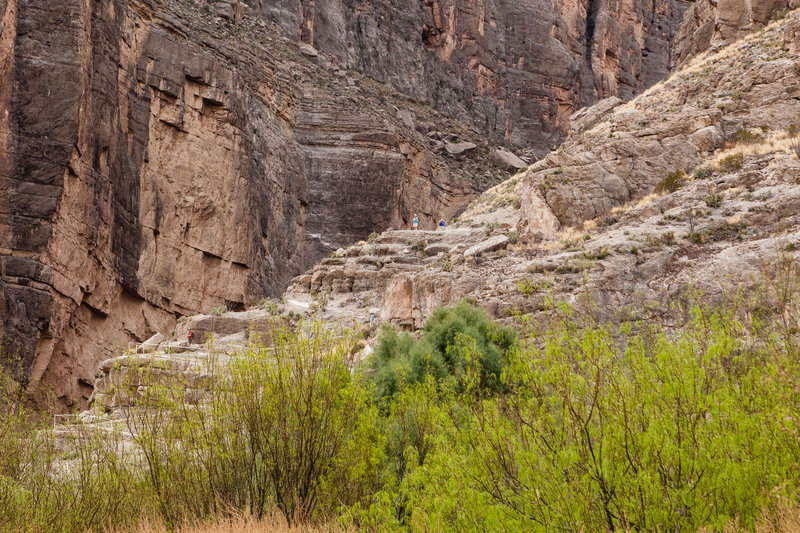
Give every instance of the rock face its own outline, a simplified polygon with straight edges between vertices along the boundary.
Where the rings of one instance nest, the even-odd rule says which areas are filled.
[[[374,322],[368,317],[411,329],[421,328],[435,306],[469,298],[501,320],[536,330],[539,324],[560,316],[554,302],[567,302],[599,323],[650,320],[670,322],[681,319],[674,305],[696,290],[702,291],[703,301],[712,306],[735,293],[756,297],[779,310],[783,277],[799,268],[796,251],[800,248],[800,160],[792,147],[790,128],[800,114],[800,79],[796,76],[795,58],[785,52],[796,44],[796,12],[785,21],[690,65],[628,104],[601,102],[582,116],[592,118],[556,151],[524,172],[488,190],[444,230],[431,232],[389,231],[370,242],[344,249],[295,281],[284,297],[319,311],[329,320]]]
[[[626,100],[667,75],[671,65],[671,44],[691,0],[557,0],[295,0],[259,2],[263,14],[280,24],[293,39],[301,40],[332,56],[342,66],[360,70],[399,89],[406,94],[445,110],[495,137],[535,148],[541,156],[558,142],[567,129],[569,116],[576,110],[606,96],[620,96]]]
[[[357,88],[282,39],[278,30],[250,17],[232,25],[245,7],[238,2],[216,2],[209,11],[182,1],[130,0],[78,1],[0,0],[0,326],[14,342],[32,381],[50,384],[67,404],[90,396],[97,362],[121,346],[173,329],[176,316],[223,306],[236,309],[264,296],[279,294],[292,277],[338,246],[366,237],[373,230],[406,224],[412,209],[422,214],[423,226],[442,216],[452,216],[485,186],[460,170],[462,163],[434,152],[427,137],[406,127],[389,109],[396,99],[389,90],[367,83]]]
[[[691,177],[696,169],[709,169],[721,164],[712,154],[726,148],[723,158],[752,152],[785,141],[786,129],[800,117],[800,81],[795,72],[795,60],[783,50],[792,46],[792,41],[783,42],[797,20],[794,13],[783,26],[755,34],[745,41],[729,46],[706,62],[690,64],[659,87],[658,91],[647,93],[624,105],[612,107],[600,120],[586,122],[586,129],[576,129],[560,148],[532,166],[527,174],[526,204],[519,228],[523,232],[552,234],[554,228],[565,226],[581,227],[584,221],[613,216],[612,210],[651,194],[661,185],[661,190],[669,190],[680,186],[685,179],[681,172]],[[737,166],[735,159],[722,166]],[[605,102],[598,102],[597,108],[608,107]],[[590,109],[585,116],[595,115]]]
[[[800,1],[796,0],[696,0],[686,13],[685,18],[677,35],[673,52],[675,63],[681,63],[695,55],[710,49],[717,49],[739,39],[758,27],[762,27],[779,14],[800,6]]]

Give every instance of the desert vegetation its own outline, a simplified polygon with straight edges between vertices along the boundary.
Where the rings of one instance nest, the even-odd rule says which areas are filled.
[[[363,364],[355,357],[358,335],[313,321],[276,329],[268,345],[254,346],[211,373],[200,398],[191,397],[185,378],[143,373],[126,386],[147,386],[115,431],[96,431],[89,425],[57,439],[47,428],[49,420],[26,408],[24,389],[4,375],[0,408],[0,530],[9,531],[157,531],[310,530],[476,530],[551,531],[747,529],[777,530],[796,522],[800,482],[800,323],[798,265],[789,255],[766,278],[758,294],[732,294],[723,305],[712,306],[696,293],[677,298],[669,328],[644,318],[615,325],[598,324],[588,306],[574,307],[552,302],[546,323],[522,323],[518,333],[494,324],[483,311],[466,302],[434,312],[419,337],[387,327],[380,331],[375,353]]]

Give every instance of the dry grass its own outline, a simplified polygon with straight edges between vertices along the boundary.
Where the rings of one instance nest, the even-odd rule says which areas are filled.
[[[472,203],[460,217],[462,220],[471,218],[511,204],[515,201],[519,201],[521,197],[523,182],[523,178],[526,174],[526,168],[507,180],[489,189],[483,193],[479,199]]]
[[[777,132],[758,142],[747,144],[738,144],[725,149],[716,153],[713,158],[706,161],[702,166],[719,166],[719,162],[729,156],[740,153],[746,158],[774,153],[780,153],[795,154],[792,145],[792,139],[787,132]]]
[[[309,525],[301,524],[289,525],[280,512],[275,512],[270,516],[260,519],[241,514],[209,520],[198,524],[182,526],[175,529],[175,533],[311,533],[347,533],[354,530],[335,525]],[[119,530],[115,533],[165,533],[172,530],[162,523],[145,521],[136,528],[124,530]]]

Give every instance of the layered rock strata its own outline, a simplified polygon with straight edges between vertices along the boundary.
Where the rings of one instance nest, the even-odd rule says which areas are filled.
[[[666,76],[670,72],[672,44],[690,0],[629,1],[587,0],[421,0],[417,1],[397,0],[295,0],[278,2],[259,2],[263,14],[279,23],[291,37],[313,45],[345,67],[359,69],[413,97],[442,108],[483,131],[520,145],[534,147],[540,155],[553,148],[568,128],[569,116],[576,110],[606,96],[618,96],[627,99]]]

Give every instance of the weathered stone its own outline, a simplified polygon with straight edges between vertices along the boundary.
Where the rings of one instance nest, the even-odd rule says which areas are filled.
[[[434,256],[440,253],[449,253],[452,248],[449,244],[443,243],[435,243],[428,246],[424,249],[425,256]]]
[[[569,116],[576,110],[604,97],[617,96],[627,100],[669,73],[671,44],[689,4],[689,0],[632,0],[624,2],[525,0],[427,0],[418,3],[405,0],[380,0],[369,2],[332,2],[316,0],[297,0],[290,2],[261,2],[262,13],[283,27],[291,38],[314,45],[342,67],[357,69],[396,88],[415,99],[435,105],[497,139],[509,140],[520,146],[532,146],[538,156],[555,147],[568,128]]]
[[[779,12],[798,7],[792,3],[794,0],[698,0],[693,2],[685,14],[680,29],[675,38],[672,54],[675,63],[679,64],[696,55],[710,49],[716,49],[731,43],[745,35],[754,28],[765,25]]]
[[[316,57],[319,55],[318,51],[314,47],[309,44],[305,43],[300,43],[299,48],[300,52],[309,57]]]
[[[590,129],[596,125],[606,114],[623,103],[623,100],[614,96],[602,100],[591,106],[576,111],[570,118],[570,128],[577,132]]]
[[[509,240],[507,236],[503,235],[498,235],[488,239],[469,248],[463,253],[464,257],[478,256],[482,254],[498,250],[508,245]]]
[[[461,156],[466,155],[474,151],[478,147],[474,143],[468,142],[463,142],[459,143],[447,143],[445,146],[446,151],[450,154],[456,156]]]
[[[514,154],[504,149],[497,149],[492,152],[491,159],[499,167],[509,172],[515,172],[523,169],[528,166],[524,161]]]
[[[784,38],[785,48],[792,54],[800,54],[800,12],[794,12],[788,18]]]

